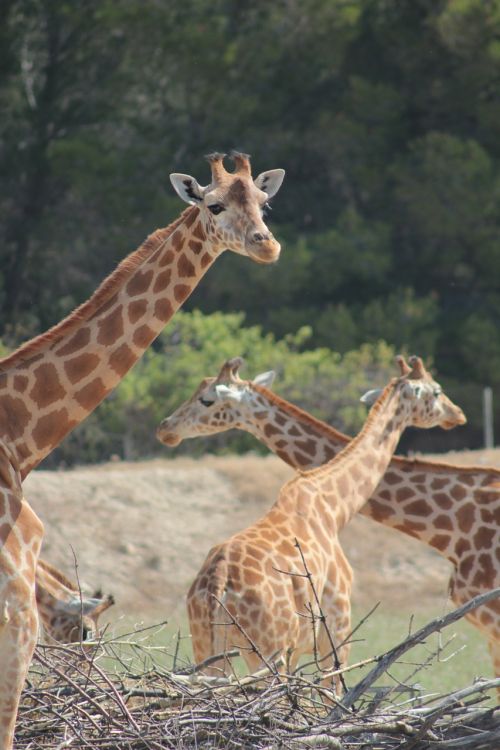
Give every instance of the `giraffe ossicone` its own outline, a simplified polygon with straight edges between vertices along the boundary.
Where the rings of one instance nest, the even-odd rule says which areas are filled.
[[[426,371],[420,358],[413,359],[410,366],[398,357],[401,374],[387,385],[372,408],[360,433],[332,459],[317,468],[302,469],[291,481],[284,485],[275,504],[259,521],[210,551],[188,594],[187,603],[195,660],[200,661],[230,648],[240,647],[250,670],[259,668],[261,656],[247,648],[239,628],[247,634],[265,659],[277,653],[289,656],[292,667],[301,654],[317,649],[320,660],[327,660],[331,651],[329,638],[318,616],[313,627],[307,613],[317,612],[302,562],[303,555],[329,626],[333,632],[340,660],[346,662],[349,649],[351,570],[338,541],[338,532],[370,497],[389,463],[402,431],[409,425],[428,428],[439,425],[448,428],[465,423],[463,411],[450,401]],[[214,433],[232,427],[261,431],[268,439],[278,433],[282,451],[286,443],[285,424],[293,436],[293,428],[282,414],[277,420],[282,429],[275,429],[268,418],[265,395],[268,390],[261,385],[238,379],[238,360],[229,360],[216,378],[205,379],[190,400],[158,427],[158,438],[169,445],[189,435]],[[254,399],[237,395],[238,390],[256,394]],[[307,440],[314,444],[310,429],[306,429]]]
[[[202,190],[193,178],[172,175],[172,183],[182,198],[195,201],[170,225],[153,233],[108,276],[89,299],[52,328],[24,344],[0,361],[0,609],[8,618],[0,629],[0,748],[11,749],[18,702],[35,644],[37,632],[37,610],[35,592],[36,566],[43,534],[43,525],[22,495],[22,481],[117,385],[177,311],[221,253],[228,249],[260,263],[274,263],[280,255],[280,246],[263,220],[263,210],[271,195],[277,191],[284,175],[283,170],[272,170],[252,179],[249,156],[234,153],[235,171],[225,170],[222,154],[210,156],[211,184]],[[194,196],[186,195],[190,187]]]

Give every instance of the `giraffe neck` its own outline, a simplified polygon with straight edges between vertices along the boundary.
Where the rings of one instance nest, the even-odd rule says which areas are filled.
[[[120,381],[187,298],[220,252],[212,247],[196,207],[190,207],[171,226],[156,231],[105,280],[89,300],[53,328],[22,346],[17,351],[0,361],[0,435],[12,445],[22,478],[60,443],[63,438],[91,412]]]
[[[311,481],[321,489],[318,495],[322,502],[328,505],[336,530],[340,528],[361,509],[373,493],[389,464],[402,433],[411,420],[411,411],[409,403],[401,398],[395,384],[391,383],[386,388],[370,412],[361,431],[335,458],[319,468],[304,472],[303,476],[306,481]]]
[[[368,501],[359,511],[380,524],[394,528],[427,544],[455,564],[462,551],[465,537],[470,537],[473,532],[482,534],[482,542],[487,546],[492,531],[483,524],[478,528],[475,510],[475,495],[485,509],[489,497],[498,497],[500,484],[500,470],[488,467],[458,467],[448,464],[394,456],[387,470]],[[248,431],[295,469],[313,469],[321,466],[340,452],[350,442],[348,437],[262,386],[249,384],[250,393],[246,408],[240,408],[237,426]]]

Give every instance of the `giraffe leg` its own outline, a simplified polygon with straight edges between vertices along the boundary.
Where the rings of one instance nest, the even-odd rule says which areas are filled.
[[[0,550],[0,750],[9,750],[12,746],[16,717],[21,693],[37,639],[38,619],[35,592],[35,574],[43,527],[37,516],[25,502],[14,497],[10,497],[11,518],[15,515],[15,522],[6,535],[4,543]],[[27,535],[28,531],[33,533],[33,541]]]

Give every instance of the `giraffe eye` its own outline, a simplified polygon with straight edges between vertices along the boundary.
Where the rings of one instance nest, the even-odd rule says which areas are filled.
[[[212,204],[208,206],[208,208],[211,212],[212,214],[217,215],[221,213],[221,212],[225,210],[225,207],[220,204],[215,203],[217,204]]]
[[[209,400],[201,398],[199,400],[202,405],[206,407],[208,407],[212,406],[215,402],[214,400]]]

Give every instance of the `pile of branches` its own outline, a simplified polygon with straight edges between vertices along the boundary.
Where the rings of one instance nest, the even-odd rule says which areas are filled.
[[[306,677],[304,667],[292,674],[283,674],[271,661],[258,673],[243,677],[208,677],[201,674],[207,663],[179,668],[174,658],[174,668],[168,670],[152,663],[150,648],[138,639],[133,646],[133,660],[123,658],[120,639],[105,638],[91,647],[39,646],[19,712],[15,747],[36,750],[43,748],[156,749],[245,748],[249,750],[316,748],[347,750],[367,748],[385,750],[498,750],[500,746],[500,711],[494,704],[495,690],[500,690],[500,679],[480,680],[465,689],[437,697],[404,693],[399,686],[383,690],[372,687],[404,653],[481,604],[500,595],[499,589],[474,599],[462,607],[427,624],[382,656],[373,658],[369,673],[346,692],[341,701],[313,675]],[[343,669],[342,673],[355,668],[360,664]]]

